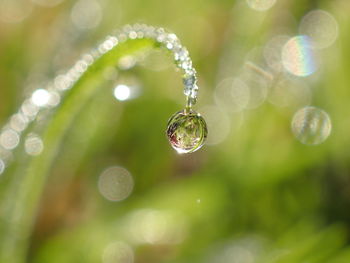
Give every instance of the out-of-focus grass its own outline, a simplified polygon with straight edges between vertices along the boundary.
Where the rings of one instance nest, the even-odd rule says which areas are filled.
[[[290,122],[295,109],[275,107],[267,102],[255,110],[248,110],[238,114],[230,114],[231,132],[223,143],[206,147],[194,155],[179,156],[172,152],[166,141],[164,131],[167,118],[182,106],[181,83],[170,67],[160,72],[138,66],[131,71],[142,84],[142,97],[122,103],[113,101],[111,87],[107,86],[80,110],[76,121],[69,125],[57,121],[60,116],[72,114],[64,108],[84,93],[69,97],[55,114],[41,125],[55,134],[68,129],[60,146],[56,137],[46,141],[44,154],[31,160],[24,157],[17,174],[15,169],[1,177],[1,201],[11,197],[9,204],[12,209],[21,201],[22,188],[16,188],[19,182],[26,188],[27,166],[52,166],[49,172],[32,174],[31,181],[35,182],[43,177],[49,176],[37,217],[28,214],[25,223],[36,222],[29,239],[30,246],[28,262],[99,262],[108,244],[119,241],[129,244],[135,252],[135,262],[336,262],[350,262],[348,234],[349,226],[349,132],[350,126],[347,116],[349,93],[349,60],[349,4],[345,1],[279,1],[270,11],[259,13],[249,9],[245,2],[215,1],[105,1],[102,21],[97,28],[85,31],[75,29],[70,20],[70,11],[75,2],[65,1],[53,9],[39,7],[21,24],[3,24],[1,32],[0,54],[1,94],[0,115],[4,122],[31,90],[52,77],[58,68],[69,67],[78,55],[92,46],[118,25],[139,21],[167,27],[174,30],[189,49],[199,73],[200,95],[198,108],[213,103],[213,90],[223,77],[236,75],[244,63],[247,54],[252,48],[263,46],[272,37],[279,34],[296,35],[299,21],[310,9],[321,8],[333,14],[339,25],[339,37],[335,44],[322,52],[322,70],[305,80],[312,89],[312,104],[323,108],[330,114],[333,126],[331,135],[323,144],[316,146],[305,146],[296,141],[290,130]],[[145,210],[157,211],[159,215],[174,213],[184,222],[177,231],[185,233],[180,243],[140,243],[132,239],[128,231],[133,214]],[[100,195],[97,188],[98,175],[106,168],[115,165],[125,166],[135,179],[134,191],[129,198],[121,202],[109,202]],[[1,229],[1,239],[16,238],[8,229]],[[1,209],[1,216],[13,223],[11,214]],[[156,221],[150,231],[154,236],[161,222]],[[7,187],[9,179],[14,181],[13,190]],[[14,158],[23,158],[20,147]],[[76,104],[77,112],[81,105]]]

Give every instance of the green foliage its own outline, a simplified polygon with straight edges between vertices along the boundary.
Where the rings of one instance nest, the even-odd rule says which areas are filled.
[[[60,106],[30,128],[42,136],[45,147],[40,156],[26,157],[22,143],[15,153],[15,162],[0,179],[0,262],[12,263],[101,262],[107,247],[115,242],[123,242],[133,249],[136,262],[179,262],[308,263],[350,263],[349,228],[349,124],[347,115],[349,92],[348,56],[350,40],[348,32],[350,24],[347,1],[279,1],[273,9],[264,13],[252,11],[242,2],[235,5],[229,1],[173,1],[172,2],[138,1],[106,1],[105,16],[99,28],[91,31],[80,31],[65,35],[56,28],[57,38],[48,38],[49,27],[54,25],[53,18],[60,14],[67,16],[72,4],[68,1],[53,9],[51,14],[41,11],[20,26],[8,26],[0,45],[1,100],[0,115],[4,121],[16,108],[26,90],[19,88],[38,60],[49,67],[40,70],[49,78],[53,78],[54,63],[68,67],[77,56],[75,52],[69,53],[71,60],[60,61],[55,55],[66,46],[73,50],[86,49],[116,26],[139,19],[151,24],[163,25],[174,30],[192,54],[199,74],[200,95],[197,110],[212,104],[216,85],[227,72],[233,77],[239,73],[250,50],[263,45],[281,30],[283,34],[296,35],[298,30],[293,15],[298,22],[311,8],[321,8],[333,14],[339,25],[339,38],[335,44],[322,52],[322,69],[313,76],[303,79],[312,89],[312,104],[328,111],[333,124],[331,136],[322,144],[315,146],[304,146],[294,138],[290,130],[291,119],[297,108],[280,108],[266,102],[258,108],[236,113],[228,113],[230,133],[221,144],[204,146],[200,151],[189,155],[177,155],[168,144],[165,133],[167,119],[182,107],[181,80],[170,66],[170,58],[155,53],[127,72],[119,69],[117,78],[106,79],[106,71],[117,68],[120,57],[137,54],[142,56],[157,47],[154,42],[146,40],[130,41],[120,45],[100,58],[64,97]],[[99,174],[109,166],[125,166],[134,177],[134,190],[128,198],[120,202],[109,202],[98,191]],[[142,84],[141,97],[123,103],[112,98],[112,89],[118,80],[135,75]],[[138,231],[153,242],[138,241],[130,231]],[[118,10],[122,10],[120,20],[115,14]]]

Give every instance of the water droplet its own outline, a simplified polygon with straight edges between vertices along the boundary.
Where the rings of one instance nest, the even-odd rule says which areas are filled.
[[[300,142],[304,144],[315,145],[319,144],[323,142],[327,139],[331,132],[331,122],[330,118],[326,112],[318,108],[309,106],[303,108],[296,112],[293,118],[292,123],[292,131],[295,136]]]
[[[168,122],[167,131],[167,136],[172,147],[179,153],[190,153],[195,151],[202,147],[206,139],[208,131],[206,123],[204,119],[201,115],[194,111],[190,109],[186,109],[178,112],[173,115]]]

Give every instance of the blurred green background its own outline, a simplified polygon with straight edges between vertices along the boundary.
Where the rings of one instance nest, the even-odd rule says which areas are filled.
[[[243,263],[270,262],[311,263],[321,262],[350,263],[350,153],[349,90],[350,4],[349,0],[241,0],[237,1],[179,0],[160,1],[152,0],[0,0],[0,119],[3,126],[33,91],[45,87],[57,75],[67,71],[81,55],[89,51],[115,29],[129,23],[142,23],[164,27],[174,32],[189,50],[199,77],[199,101],[195,108],[207,119],[209,130],[208,144],[194,154],[179,155],[170,146],[165,135],[166,123],[171,115],[184,107],[181,78],[167,52],[156,50],[136,59],[138,63],[125,66],[122,62],[105,70],[105,82],[65,128],[63,140],[54,154],[42,194],[40,180],[36,181],[31,164],[54,145],[43,142],[44,152],[28,154],[28,144],[21,142],[10,157],[13,161],[0,177],[0,259],[7,263],[16,262],[55,263],[61,262],[146,263],[166,262]],[[23,136],[38,138],[56,113],[56,109],[41,114]],[[20,202],[17,197],[23,190],[40,195],[40,202],[29,196],[27,210],[18,209],[10,216],[8,212]],[[115,87],[127,85],[133,93],[127,100],[119,99]],[[34,176],[32,182],[25,177],[31,172]],[[23,227],[18,218],[26,218]],[[299,35],[308,35],[311,39]]]

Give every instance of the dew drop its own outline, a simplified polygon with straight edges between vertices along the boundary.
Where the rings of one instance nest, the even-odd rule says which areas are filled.
[[[186,109],[176,113],[172,116],[168,122],[167,131],[167,136],[172,147],[179,153],[189,153],[194,152],[203,146],[208,134],[206,122],[202,116],[196,112],[190,109]]]
[[[303,108],[296,112],[293,118],[292,123],[292,131],[297,139],[304,144],[313,145],[317,145],[325,141],[329,136],[331,132],[331,121],[329,115],[324,111],[318,108],[309,106]]]

